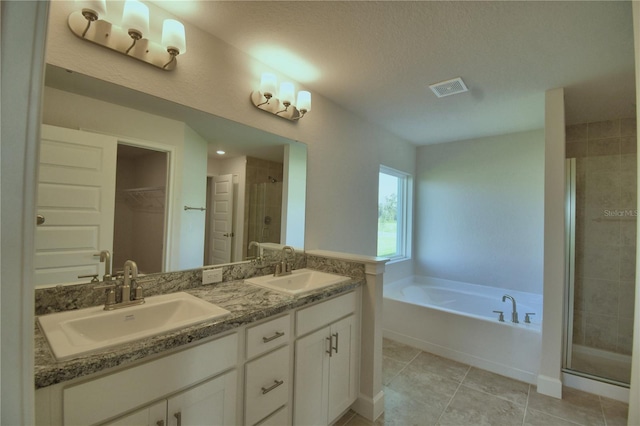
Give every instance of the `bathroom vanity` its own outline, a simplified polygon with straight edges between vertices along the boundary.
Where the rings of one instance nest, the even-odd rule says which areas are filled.
[[[358,397],[362,287],[364,280],[352,279],[346,282],[295,297],[239,281],[222,283],[186,290],[191,294],[231,311],[226,317],[62,362],[54,359],[40,330],[36,330],[36,420],[38,424],[178,425],[201,424],[247,425],[328,424],[336,419],[355,402]]]

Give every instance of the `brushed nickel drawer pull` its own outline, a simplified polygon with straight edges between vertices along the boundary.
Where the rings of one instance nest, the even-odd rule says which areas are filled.
[[[274,380],[274,384],[271,386],[267,388],[263,387],[261,388],[263,396],[265,394],[266,394],[271,391],[283,384],[284,384],[284,381],[283,380],[277,381],[279,380]]]
[[[335,347],[334,345],[333,349],[337,355],[338,352],[338,343],[339,335],[340,334],[336,333],[332,335],[335,337]]]
[[[174,416],[177,420],[177,426],[181,426],[182,425],[181,420],[181,412],[176,412],[178,413],[174,413]]]
[[[325,352],[328,353],[330,357],[332,357],[333,341],[333,335],[329,336],[331,337],[326,337],[326,341],[327,339],[329,342],[329,350]]]
[[[285,333],[283,332],[276,332],[273,336],[269,337],[262,337],[263,343],[267,343],[285,335]]]

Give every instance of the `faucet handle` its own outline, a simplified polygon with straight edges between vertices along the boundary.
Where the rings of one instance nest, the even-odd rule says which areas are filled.
[[[92,278],[90,282],[91,283],[99,283],[98,274],[88,274],[86,275],[79,275],[78,278]]]
[[[106,294],[105,309],[106,310],[108,310],[110,306],[114,305],[116,302],[114,289],[116,288],[116,284],[106,284],[102,285],[94,286],[94,290],[108,290],[104,293]]]
[[[525,313],[525,317],[524,322],[527,323],[531,323],[530,318],[531,315],[535,315],[535,313]]]
[[[500,314],[499,315],[498,321],[503,322],[504,322],[504,315],[503,311],[494,310],[493,312],[496,313]]]

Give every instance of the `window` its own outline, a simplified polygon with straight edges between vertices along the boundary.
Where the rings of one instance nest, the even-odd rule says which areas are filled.
[[[411,242],[410,237],[411,229],[411,208],[412,180],[410,175],[381,165],[379,176],[378,234],[377,247],[377,255],[381,257],[387,257],[393,260],[398,260],[410,258],[410,252]]]

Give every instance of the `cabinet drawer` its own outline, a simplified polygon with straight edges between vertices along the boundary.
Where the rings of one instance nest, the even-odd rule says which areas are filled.
[[[287,315],[277,318],[253,327],[247,329],[247,358],[251,358],[266,352],[290,341],[291,327],[290,314]]]
[[[301,310],[296,313],[296,335],[300,336],[331,323],[356,311],[357,303],[355,292],[352,292]]]
[[[285,426],[289,424],[287,417],[288,411],[286,406],[278,410],[278,411],[262,421],[255,426]]]
[[[236,365],[237,361],[237,333],[130,368],[67,388],[63,390],[63,412],[65,424],[92,424],[125,412],[148,402],[165,396],[179,389],[187,387]],[[110,403],[104,403],[106,395]]]
[[[289,361],[290,347],[286,346],[246,364],[245,409],[245,424],[253,425],[287,403],[289,394],[289,374],[290,368]]]

